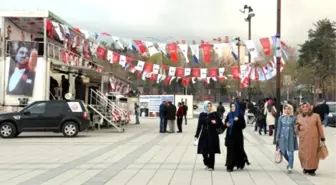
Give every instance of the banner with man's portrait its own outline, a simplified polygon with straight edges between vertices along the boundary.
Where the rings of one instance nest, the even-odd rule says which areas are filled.
[[[7,66],[9,62],[9,66],[6,67],[8,71],[7,76],[6,94],[9,95],[23,96],[28,97],[32,97],[33,95],[36,78],[36,74],[38,69],[37,67],[38,63],[38,46],[39,46],[38,42],[22,41],[8,41],[8,46],[9,57],[7,57]]]

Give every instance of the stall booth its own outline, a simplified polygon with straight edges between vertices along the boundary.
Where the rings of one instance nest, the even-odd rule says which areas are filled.
[[[182,102],[186,103],[185,104],[188,108],[187,114],[187,118],[193,118],[193,96],[191,95],[140,95],[139,98],[140,112],[140,116],[143,117],[159,117],[159,112],[160,104],[164,101],[168,101],[172,102],[178,109],[178,103]]]
[[[70,95],[67,99],[82,99],[90,108],[90,100],[92,96],[101,103],[107,101],[102,91],[103,76],[110,76],[110,71],[105,72],[103,66],[93,61],[94,57],[90,51],[97,46],[96,40],[84,34],[78,29],[73,27],[51,12],[47,11],[38,10],[36,11],[0,11],[0,16],[2,25],[1,36],[0,68],[0,112],[6,112],[15,111],[34,101],[43,100],[64,99],[66,94]],[[107,114],[99,112],[98,108],[92,106],[91,110],[104,116]]]

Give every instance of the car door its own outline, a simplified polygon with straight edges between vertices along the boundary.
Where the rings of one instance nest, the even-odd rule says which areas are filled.
[[[67,109],[64,105],[66,105],[66,103],[62,101],[52,101],[47,103],[47,107],[46,111],[44,115],[44,119],[46,120],[45,127],[52,130],[58,129],[62,120],[66,115]]]
[[[24,109],[21,113],[20,119],[18,122],[23,130],[27,131],[32,130],[30,131],[36,130],[40,130],[44,129],[43,126],[43,124],[46,120],[43,119],[43,114],[45,113],[46,107],[46,102],[36,102],[38,103],[34,103],[28,107]]]

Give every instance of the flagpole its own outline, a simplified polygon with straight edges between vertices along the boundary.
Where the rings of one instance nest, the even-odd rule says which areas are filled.
[[[251,79],[252,78],[248,77],[248,98],[250,102],[251,100]],[[251,18],[253,17],[249,17],[248,20],[248,40],[251,40]],[[251,55],[249,51],[248,54],[248,62],[250,66],[251,60]]]
[[[276,32],[277,30],[276,39],[276,80],[276,109],[278,110],[277,113],[277,119],[280,115],[281,99],[280,95],[281,96],[280,92],[281,92],[280,86],[281,80],[280,72],[281,54],[280,40],[281,30],[281,0],[277,0],[277,17]],[[277,123],[277,121],[276,120],[275,125],[275,130],[273,144],[276,144]]]
[[[240,67],[240,37],[238,37],[234,39],[237,40],[238,52],[238,56],[237,54],[238,60],[237,58],[238,64],[238,75],[239,73],[238,81],[237,86],[238,84],[237,88],[238,92],[237,91],[237,96],[241,95],[240,94],[240,88],[241,84],[240,75],[241,77],[240,72],[241,74]]]
[[[245,5],[244,4],[243,10],[239,10],[246,15],[245,20],[246,21],[248,22],[248,40],[251,40],[251,21],[253,16],[254,18],[255,14],[251,6]],[[251,80],[249,76],[248,79],[248,99],[251,100]],[[248,55],[248,62],[250,65],[251,61],[251,55],[249,50]]]

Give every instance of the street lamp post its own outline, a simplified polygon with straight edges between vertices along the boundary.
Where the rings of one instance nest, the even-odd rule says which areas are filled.
[[[280,72],[281,54],[280,40],[281,30],[281,0],[277,0],[277,16],[276,33],[277,31],[276,38],[276,79],[276,109],[279,110],[280,110],[281,105],[280,104],[281,100],[280,87],[281,79]],[[275,130],[273,144],[276,144],[277,123],[277,121],[276,120],[275,125]],[[277,111],[277,117],[278,119],[280,115],[280,111]]]
[[[245,21],[248,22],[248,40],[251,40],[251,21],[254,16],[255,18],[255,14],[251,6],[245,5],[244,4],[243,10],[240,10],[241,12],[245,14]],[[248,54],[248,63],[251,63],[251,56],[249,51]],[[251,80],[249,77],[248,85],[248,89],[252,88],[251,87]],[[248,99],[251,100],[251,94],[249,90],[248,93]]]
[[[240,67],[240,37],[238,37],[234,39],[237,41],[237,44],[236,44],[238,48],[238,54],[237,58],[239,59],[237,59],[238,65],[238,73],[239,75],[237,85],[237,96],[240,96],[240,84],[241,86],[240,82],[241,84],[240,75],[241,77],[240,72],[241,74]]]

